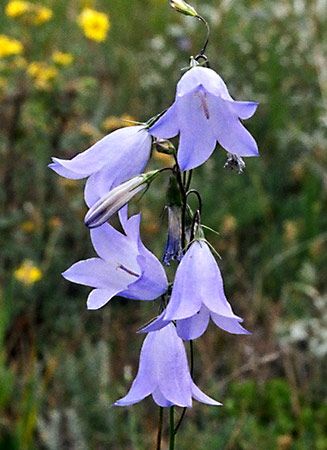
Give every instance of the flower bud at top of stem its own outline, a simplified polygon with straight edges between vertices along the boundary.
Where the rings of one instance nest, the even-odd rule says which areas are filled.
[[[194,7],[190,5],[183,0],[170,0],[170,6],[177,11],[185,15],[191,16],[194,17],[198,17],[198,14]]]

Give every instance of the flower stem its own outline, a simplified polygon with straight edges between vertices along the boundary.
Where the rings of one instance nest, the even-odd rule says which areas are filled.
[[[208,23],[203,17],[199,16],[196,17],[205,25],[207,31],[206,40],[204,45],[200,52],[195,58],[195,59],[200,58],[204,56],[209,42],[210,34],[210,28]]]
[[[169,412],[169,421],[170,425],[169,430],[169,450],[174,450],[175,448],[175,438],[176,432],[175,434],[174,419],[174,406],[171,406]]]
[[[158,428],[157,439],[157,443],[156,450],[161,450],[162,431],[163,421],[163,407],[160,407],[159,410],[159,415]]]

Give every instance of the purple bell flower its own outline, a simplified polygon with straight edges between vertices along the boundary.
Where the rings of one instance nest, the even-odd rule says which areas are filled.
[[[56,158],[52,158],[53,162],[48,166],[61,176],[72,179],[80,179],[88,177],[85,189],[85,200],[90,207],[112,188],[133,177],[143,172],[150,157],[152,141],[152,139],[147,129],[143,126],[132,126],[119,129],[107,135],[87,150],[76,156],[70,160],[65,160]]]
[[[121,233],[107,223],[90,231],[92,243],[99,257],[80,261],[74,264],[62,274],[64,278],[75,283],[90,286],[94,288],[89,295],[87,302],[88,309],[99,309],[116,295],[135,300],[153,300],[167,291],[167,280],[165,272],[160,262],[143,244],[140,237],[140,214],[127,218],[127,208],[123,208],[119,214],[122,226],[126,234]]]
[[[201,336],[207,328],[210,318],[220,328],[232,334],[251,334],[239,324],[244,321],[234,313],[225,296],[222,277],[217,263],[205,241],[201,240],[196,240],[190,247],[186,253],[177,269],[171,297],[167,307],[160,316],[147,326],[140,331],[145,332],[149,332],[160,329],[168,325],[172,320],[176,321],[177,332],[180,337],[185,340],[195,339]]]
[[[138,373],[127,395],[115,403],[116,406],[128,406],[139,402],[151,394],[155,403],[163,407],[169,407],[174,405],[182,407],[192,407],[192,397],[202,403],[218,406],[222,404],[205,395],[194,383],[191,377],[189,370],[186,353],[182,340],[177,335],[176,330],[173,324],[170,324],[161,330],[148,334],[144,341],[141,351]]]
[[[202,164],[211,156],[217,141],[229,153],[240,157],[249,156],[258,156],[258,147],[253,137],[242,124],[240,119],[249,119],[255,112],[259,103],[247,101],[235,101],[230,95],[226,85],[220,76],[210,68],[196,66],[187,71],[178,82],[175,101],[172,105],[149,130],[152,135],[159,139],[166,139],[171,138],[179,134],[180,138],[178,153],[178,162],[181,170],[190,170]]]

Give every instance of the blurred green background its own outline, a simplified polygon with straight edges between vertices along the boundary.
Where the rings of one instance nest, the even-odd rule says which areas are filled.
[[[24,3],[0,1],[0,450],[55,450],[154,449],[157,409],[150,399],[128,409],[111,408],[112,402],[126,393],[136,370],[143,337],[135,331],[156,314],[157,305],[116,299],[100,311],[88,312],[85,305],[88,289],[68,283],[59,275],[74,262],[93,255],[87,231],[84,226],[83,182],[64,180],[46,168],[51,156],[70,158],[108,132],[125,124],[124,119],[146,120],[172,103],[176,84],[191,55],[199,52],[206,32],[196,20],[178,15],[164,0],[106,1],[53,0]],[[221,234],[206,233],[220,255],[228,299],[253,334],[247,337],[232,336],[212,327],[196,342],[195,381],[204,391],[225,404],[222,408],[211,408],[195,402],[177,437],[177,449],[272,450],[326,450],[327,442],[324,426],[327,422],[326,395],[327,313],[326,309],[327,169],[326,143],[327,101],[326,50],[326,2],[318,0],[206,0],[193,3],[211,25],[211,38],[208,53],[212,67],[223,77],[235,99],[260,101],[260,108],[247,125],[259,144],[261,158],[249,159],[243,176],[224,170],[225,152],[219,148],[207,163],[196,171],[194,184],[204,196],[203,222]],[[160,258],[167,228],[162,216],[167,185],[163,176],[137,206],[143,210],[142,236]],[[166,157],[155,154],[150,167],[163,167]]]

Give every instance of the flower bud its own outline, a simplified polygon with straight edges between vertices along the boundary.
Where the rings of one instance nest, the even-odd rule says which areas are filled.
[[[184,1],[182,0],[170,0],[170,6],[176,10],[177,11],[185,15],[191,16],[194,17],[198,17],[198,14],[196,10],[190,5]]]
[[[226,168],[231,170],[235,170],[239,173],[237,174],[242,174],[246,166],[244,160],[239,156],[234,154],[228,153],[227,156],[227,160],[224,166],[224,168]]]
[[[155,149],[160,153],[171,155],[175,154],[176,152],[176,150],[174,146],[171,142],[171,141],[164,139],[156,139],[154,142]]]
[[[149,184],[156,176],[161,171],[156,170],[154,171],[139,175],[125,182],[111,190],[90,208],[86,215],[84,220],[85,224],[88,228],[95,228],[100,226],[108,220],[126,204],[137,194],[146,188]]]

